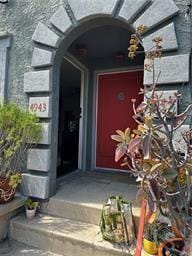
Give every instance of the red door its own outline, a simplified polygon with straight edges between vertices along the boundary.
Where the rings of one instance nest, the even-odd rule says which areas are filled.
[[[143,95],[138,95],[139,90],[143,87],[143,71],[137,71],[135,72],[129,72],[112,74],[102,75],[99,76],[98,87],[98,98],[97,121],[97,134],[96,157],[96,167],[112,169],[123,169],[120,165],[120,163],[115,163],[114,158],[116,143],[111,139],[111,135],[116,133],[114,132],[119,129],[124,130],[128,127],[132,128],[136,128],[136,124],[132,117],[133,115],[132,103],[131,99],[137,99],[137,105],[143,100]]]

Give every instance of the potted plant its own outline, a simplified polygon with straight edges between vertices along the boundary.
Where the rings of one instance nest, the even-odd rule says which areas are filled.
[[[0,175],[0,204],[8,202],[12,200],[15,194],[17,186],[21,183],[22,179],[22,174],[18,172],[14,173],[13,172],[9,172],[4,176],[5,175]]]
[[[158,249],[159,245],[165,241],[167,239],[173,237],[173,235],[171,229],[168,225],[167,223],[160,222],[159,220],[155,220],[153,223],[145,225],[145,230],[143,242],[143,247],[146,252],[150,254],[155,255],[158,253]]]
[[[0,204],[8,202],[13,199],[17,187],[21,182],[22,177],[21,172],[23,167],[23,163],[26,158],[26,153],[29,147],[33,146],[40,139],[41,133],[41,125],[37,123],[39,120],[35,115],[31,114],[27,111],[20,108],[15,104],[11,103],[6,103],[8,104],[0,105]]]
[[[190,255],[184,249],[185,244],[183,239],[181,238],[175,238],[168,240],[164,243],[162,243],[158,249],[158,256],[185,256]]]
[[[26,215],[27,219],[31,220],[35,215],[36,213],[37,208],[39,208],[40,204],[38,201],[34,201],[33,199],[29,198],[25,201]]]
[[[181,126],[192,114],[192,104],[189,105],[184,112],[177,114],[175,106],[179,101],[182,94],[178,92],[167,98],[157,91],[157,83],[161,73],[159,72],[156,79],[154,75],[152,84],[141,89],[140,93],[144,95],[144,102],[137,104],[136,100],[132,99],[134,114],[133,118],[138,125],[136,130],[132,130],[128,128],[124,131],[118,130],[116,135],[112,135],[112,139],[118,142],[115,153],[115,161],[121,161],[123,166],[127,166],[127,170],[136,177],[137,181],[140,181],[141,187],[139,193],[143,195],[147,200],[150,211],[154,212],[159,211],[170,219],[173,228],[178,237],[186,237],[192,230],[192,219],[190,215],[191,201],[192,148],[191,144],[192,140],[192,130],[189,129],[179,134],[183,140],[184,147],[179,143],[175,144],[175,135]],[[154,74],[154,62],[155,58],[160,57],[162,49],[161,44],[162,38],[158,37],[153,40],[155,44],[154,48],[146,53],[146,58],[145,69]],[[137,52],[138,45],[141,41],[141,33],[146,27],[142,26],[137,30],[137,34],[132,35],[130,42],[129,53],[129,57],[134,58]]]

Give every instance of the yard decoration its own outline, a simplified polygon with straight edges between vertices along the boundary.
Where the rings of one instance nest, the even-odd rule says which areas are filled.
[[[107,199],[107,201],[103,206],[100,223],[100,228],[103,239],[111,242],[116,243],[128,245],[132,245],[135,241],[135,233],[132,212],[132,203],[128,201],[122,200],[124,199],[120,196],[112,196]]]
[[[29,198],[27,199],[26,199],[25,203],[26,211],[26,215],[27,219],[31,220],[35,215],[36,213],[37,208],[41,207],[40,206],[40,203],[37,201],[32,200],[34,199]]]
[[[38,118],[34,115],[25,110],[20,109],[16,104],[10,103],[5,104],[1,104],[0,107],[0,204],[8,202],[12,200],[15,194],[17,186],[21,183],[22,178],[21,171],[23,166],[23,162],[26,158],[26,153],[29,147],[33,146],[40,139],[41,133],[41,126],[38,122]]]
[[[180,134],[183,139],[184,149],[180,143],[176,147],[174,135],[192,113],[192,104],[189,105],[183,113],[176,114],[175,106],[181,97],[181,93],[176,93],[166,99],[157,90],[157,82],[161,74],[160,71],[155,79],[154,61],[156,57],[161,57],[162,47],[161,48],[162,38],[158,37],[153,39],[155,46],[146,53],[145,71],[153,72],[153,80],[152,84],[141,89],[140,93],[144,95],[144,101],[137,106],[136,100],[132,99],[134,113],[133,117],[138,126],[134,131],[128,128],[125,131],[117,130],[117,134],[112,135],[112,139],[118,142],[115,153],[115,161],[121,161],[121,166],[127,166],[128,171],[141,183],[141,188],[138,193],[146,198],[149,206],[150,210],[154,212],[159,211],[170,219],[173,228],[178,237],[186,237],[192,230],[192,224],[190,212],[191,204],[191,185],[192,163],[192,130],[190,129]],[[137,33],[131,36],[129,51],[129,57],[134,58],[137,53],[139,43],[142,43],[141,38],[141,33],[147,28],[142,26],[137,29]]]

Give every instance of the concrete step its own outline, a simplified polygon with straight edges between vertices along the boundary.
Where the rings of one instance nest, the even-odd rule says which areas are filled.
[[[65,218],[77,221],[79,221],[96,225],[99,225],[101,215],[101,211],[103,206],[102,204],[84,203],[77,202],[64,200],[65,199],[54,197],[52,197],[49,201],[48,203],[44,203],[41,207],[41,211],[42,213]],[[140,208],[138,207],[133,207],[132,210],[136,227],[138,226],[138,223],[140,215]]]
[[[40,214],[30,221],[26,219],[24,215],[17,216],[11,221],[10,234],[11,238],[18,241],[26,244],[32,246],[48,251],[65,256],[120,256],[125,255],[121,252],[124,251],[125,253],[125,249],[102,240],[101,235],[97,233],[99,232],[99,227],[95,225],[52,216]],[[131,252],[127,251],[126,255],[131,255]]]
[[[137,205],[135,198],[138,189],[133,179],[126,175],[99,173],[95,172],[82,174],[84,173],[77,173],[65,177],[63,181],[59,184],[58,189],[56,195],[50,198],[49,202],[42,204],[41,211],[46,214],[57,216],[79,221],[93,224],[98,225],[100,220],[101,210],[105,201],[106,201],[109,196],[116,195],[122,196],[126,200],[133,201],[133,213],[137,221],[140,215],[140,205]]]
[[[26,245],[27,244],[20,243],[14,240],[7,240],[4,242],[0,243],[0,255],[3,256],[61,256],[61,255],[53,253],[40,249]]]

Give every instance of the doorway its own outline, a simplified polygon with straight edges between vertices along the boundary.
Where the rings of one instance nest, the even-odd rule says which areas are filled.
[[[120,169],[122,170],[127,168],[122,167],[119,162],[115,163],[114,154],[116,147],[116,143],[111,139],[111,135],[116,133],[116,130],[121,130],[123,131],[127,128],[135,129],[137,125],[133,118],[134,112],[133,113],[132,99],[136,99],[138,105],[143,100],[143,96],[138,94],[140,90],[143,86],[143,71],[140,70],[102,74],[98,75],[97,110],[97,124],[96,147],[96,168],[107,169]]]
[[[108,100],[110,100],[108,96],[114,89],[110,90],[110,79],[109,77],[108,86],[109,92],[106,93],[106,99],[102,102],[97,102],[97,85],[95,80],[95,74],[107,74],[115,79],[116,84],[114,85],[117,91],[121,92],[121,86],[127,84],[127,78],[123,79],[128,70],[139,70],[143,69],[144,56],[141,44],[139,47],[141,53],[132,62],[127,55],[128,39],[131,35],[129,29],[119,26],[110,24],[108,25],[103,25],[87,31],[75,40],[70,46],[68,50],[70,54],[76,57],[80,63],[87,67],[89,74],[87,90],[87,97],[85,97],[85,102],[87,99],[87,129],[82,130],[86,135],[87,140],[86,143],[87,149],[85,153],[86,155],[86,170],[109,169],[121,169],[119,163],[114,163],[115,144],[109,149],[105,159],[107,161],[108,153],[111,155],[110,164],[106,164],[105,161],[101,163],[99,159],[95,159],[103,155],[103,150],[110,145],[112,141],[110,135],[114,134],[116,129],[124,129],[128,126],[127,121],[123,127],[117,123],[116,128],[112,127],[111,132],[105,132],[106,127],[102,127],[105,121],[108,126],[113,119],[112,111],[106,114],[104,113],[104,122],[98,122],[102,125],[98,131],[96,118],[98,111],[97,106],[101,106],[103,104],[105,111],[113,106],[108,105]],[[126,101],[122,101],[127,105],[130,98],[137,98],[138,89],[132,96],[132,91],[134,91],[134,86],[129,85],[126,89]],[[96,149],[95,145],[97,140],[97,134],[101,137],[101,141],[98,142],[98,146]],[[140,80],[138,86],[142,87],[143,83],[143,76],[139,76]],[[116,115],[120,118],[128,117],[125,114],[121,115],[121,111]],[[80,48],[83,54],[78,53]],[[121,75],[116,74],[121,72]],[[102,153],[100,155],[96,153]]]
[[[60,85],[59,102],[59,120],[58,143],[58,149],[57,172],[57,176],[59,177],[67,174],[78,169],[79,167],[79,152],[80,142],[79,144],[81,134],[80,133],[81,104],[81,71],[71,62],[66,58],[64,58],[61,67]]]

